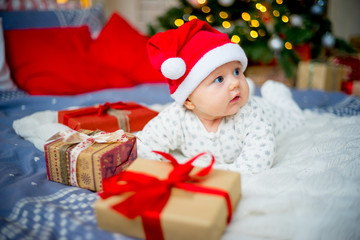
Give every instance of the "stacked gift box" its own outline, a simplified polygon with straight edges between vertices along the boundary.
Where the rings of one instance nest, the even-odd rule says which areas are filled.
[[[72,130],[58,133],[55,137],[51,138],[45,146],[45,155],[48,179],[62,184],[71,185],[95,191],[102,191],[102,180],[117,174],[126,169],[137,157],[136,136],[124,132],[134,132],[142,130],[147,123],[159,113],[139,104],[132,102],[123,102],[107,103],[100,105],[69,110],[63,110],[58,112],[58,122],[70,127]],[[110,136],[110,140],[103,141],[104,136]],[[90,143],[85,149],[80,147]],[[115,137],[120,131],[123,135]],[[76,157],[72,156],[76,153]]]

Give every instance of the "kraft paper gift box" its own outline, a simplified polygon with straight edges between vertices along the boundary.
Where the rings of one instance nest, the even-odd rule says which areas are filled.
[[[315,89],[329,91],[340,91],[342,82],[347,76],[349,70],[348,67],[342,66],[338,66],[327,62],[309,61],[305,62],[303,61],[298,64],[297,74],[296,87],[300,89]]]
[[[78,145],[84,143],[72,143],[71,138],[69,142],[64,142],[62,137],[54,137],[44,146],[47,171],[47,176],[49,180],[67,185],[73,185],[78,187],[95,191],[101,191],[103,179],[117,174],[126,169],[137,157],[137,152],[136,137],[125,132],[126,137],[123,141],[103,143],[94,143],[84,150],[80,149],[79,155],[74,163],[76,168],[75,173],[71,174],[72,170],[71,163],[73,151],[77,151]],[[100,133],[100,131],[81,130],[79,133],[83,134],[89,137],[94,137],[95,135]],[[78,133],[78,132],[71,130],[71,134]],[[76,185],[71,182],[75,178]]]
[[[248,66],[245,71],[245,76],[253,81],[256,86],[260,86],[264,84],[266,81],[270,79],[281,82],[289,86],[291,85],[292,79],[286,77],[284,71],[279,66],[259,65],[256,65],[252,66]]]
[[[227,222],[229,216],[226,201],[224,198],[218,195],[189,191],[173,187],[171,190],[170,196],[163,209],[156,215],[161,220],[150,218],[150,223],[142,216],[137,216],[131,219],[116,210],[116,205],[124,203],[127,200],[134,209],[137,209],[137,202],[141,207],[143,204],[129,198],[129,193],[120,194],[116,194],[106,198],[101,197],[95,202],[94,207],[99,227],[106,230],[120,233],[137,238],[183,240],[183,239],[202,240],[208,240],[219,239],[227,226]],[[230,200],[228,201],[231,206],[230,213],[236,207],[240,199],[241,194],[240,187],[240,174],[235,172],[213,169],[210,173],[199,182],[193,184],[207,188],[215,188],[228,193]],[[170,163],[152,160],[138,158],[134,162],[127,170],[119,175],[119,182],[123,181],[121,175],[128,173],[142,174],[160,179],[166,179],[169,173],[174,169]],[[154,226],[157,220],[159,221],[161,236],[146,233],[147,229],[154,232]],[[146,203],[151,202],[150,196],[143,198]],[[150,210],[144,214],[150,216],[155,213]],[[100,195],[106,193],[106,188],[104,184],[104,191]],[[114,176],[109,182],[116,181]],[[132,214],[132,209],[127,210]],[[195,171],[201,169],[195,167]],[[112,190],[117,187],[109,187]],[[154,191],[149,190],[151,195]],[[143,224],[147,222],[148,226]]]
[[[146,124],[159,113],[139,104],[132,102],[117,102],[115,103],[107,103],[94,107],[87,107],[78,109],[58,111],[58,122],[68,126],[75,130],[85,129],[92,130],[100,130],[108,132],[112,132],[117,130],[122,129],[128,132],[132,132],[141,131]]]

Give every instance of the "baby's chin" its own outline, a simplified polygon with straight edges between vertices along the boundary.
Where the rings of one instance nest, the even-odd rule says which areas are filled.
[[[239,107],[237,110],[233,110],[229,111],[225,114],[224,113],[222,117],[229,117],[235,115],[240,109]]]
[[[236,105],[231,107],[228,111],[227,110],[226,116],[231,116],[236,114],[236,113],[247,103],[243,104],[240,103]]]

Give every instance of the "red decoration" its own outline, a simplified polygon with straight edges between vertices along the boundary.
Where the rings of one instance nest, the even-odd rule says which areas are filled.
[[[347,80],[360,80],[360,57],[356,56],[345,56],[343,57],[335,57],[333,60],[334,63],[348,66],[351,68],[351,71],[349,75],[349,79]]]
[[[138,84],[144,83],[165,82],[163,76],[152,67],[146,49],[147,37],[143,35],[130,26],[120,15],[114,14],[105,25],[98,38],[93,41],[87,26],[77,27],[62,27],[34,29],[8,30],[3,32],[6,45],[5,53],[14,80],[18,87],[30,94],[39,95],[70,95],[110,88],[123,88],[132,87]]]
[[[146,83],[165,82],[164,77],[157,71],[153,67],[150,62],[146,46],[148,38],[140,33],[118,14],[114,13],[103,28],[98,37],[90,46],[90,53],[98,60],[106,65],[118,70],[122,76],[127,76],[129,77],[138,83]]]
[[[299,45],[294,45],[294,50],[301,61],[310,61],[311,59],[311,51],[310,44],[306,43]]]
[[[69,95],[83,93],[111,87],[131,87],[137,84],[135,81],[110,66],[101,63],[95,58],[88,55],[88,50],[92,40],[89,31],[87,27],[68,27],[64,28],[52,28],[13,30],[4,31],[6,46],[6,55],[13,78],[17,85],[26,92],[37,95],[45,94],[56,95]]]

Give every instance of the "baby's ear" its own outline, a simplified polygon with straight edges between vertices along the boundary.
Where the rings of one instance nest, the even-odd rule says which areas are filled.
[[[187,109],[191,110],[195,109],[195,105],[188,99],[186,99],[184,103],[184,105]]]

